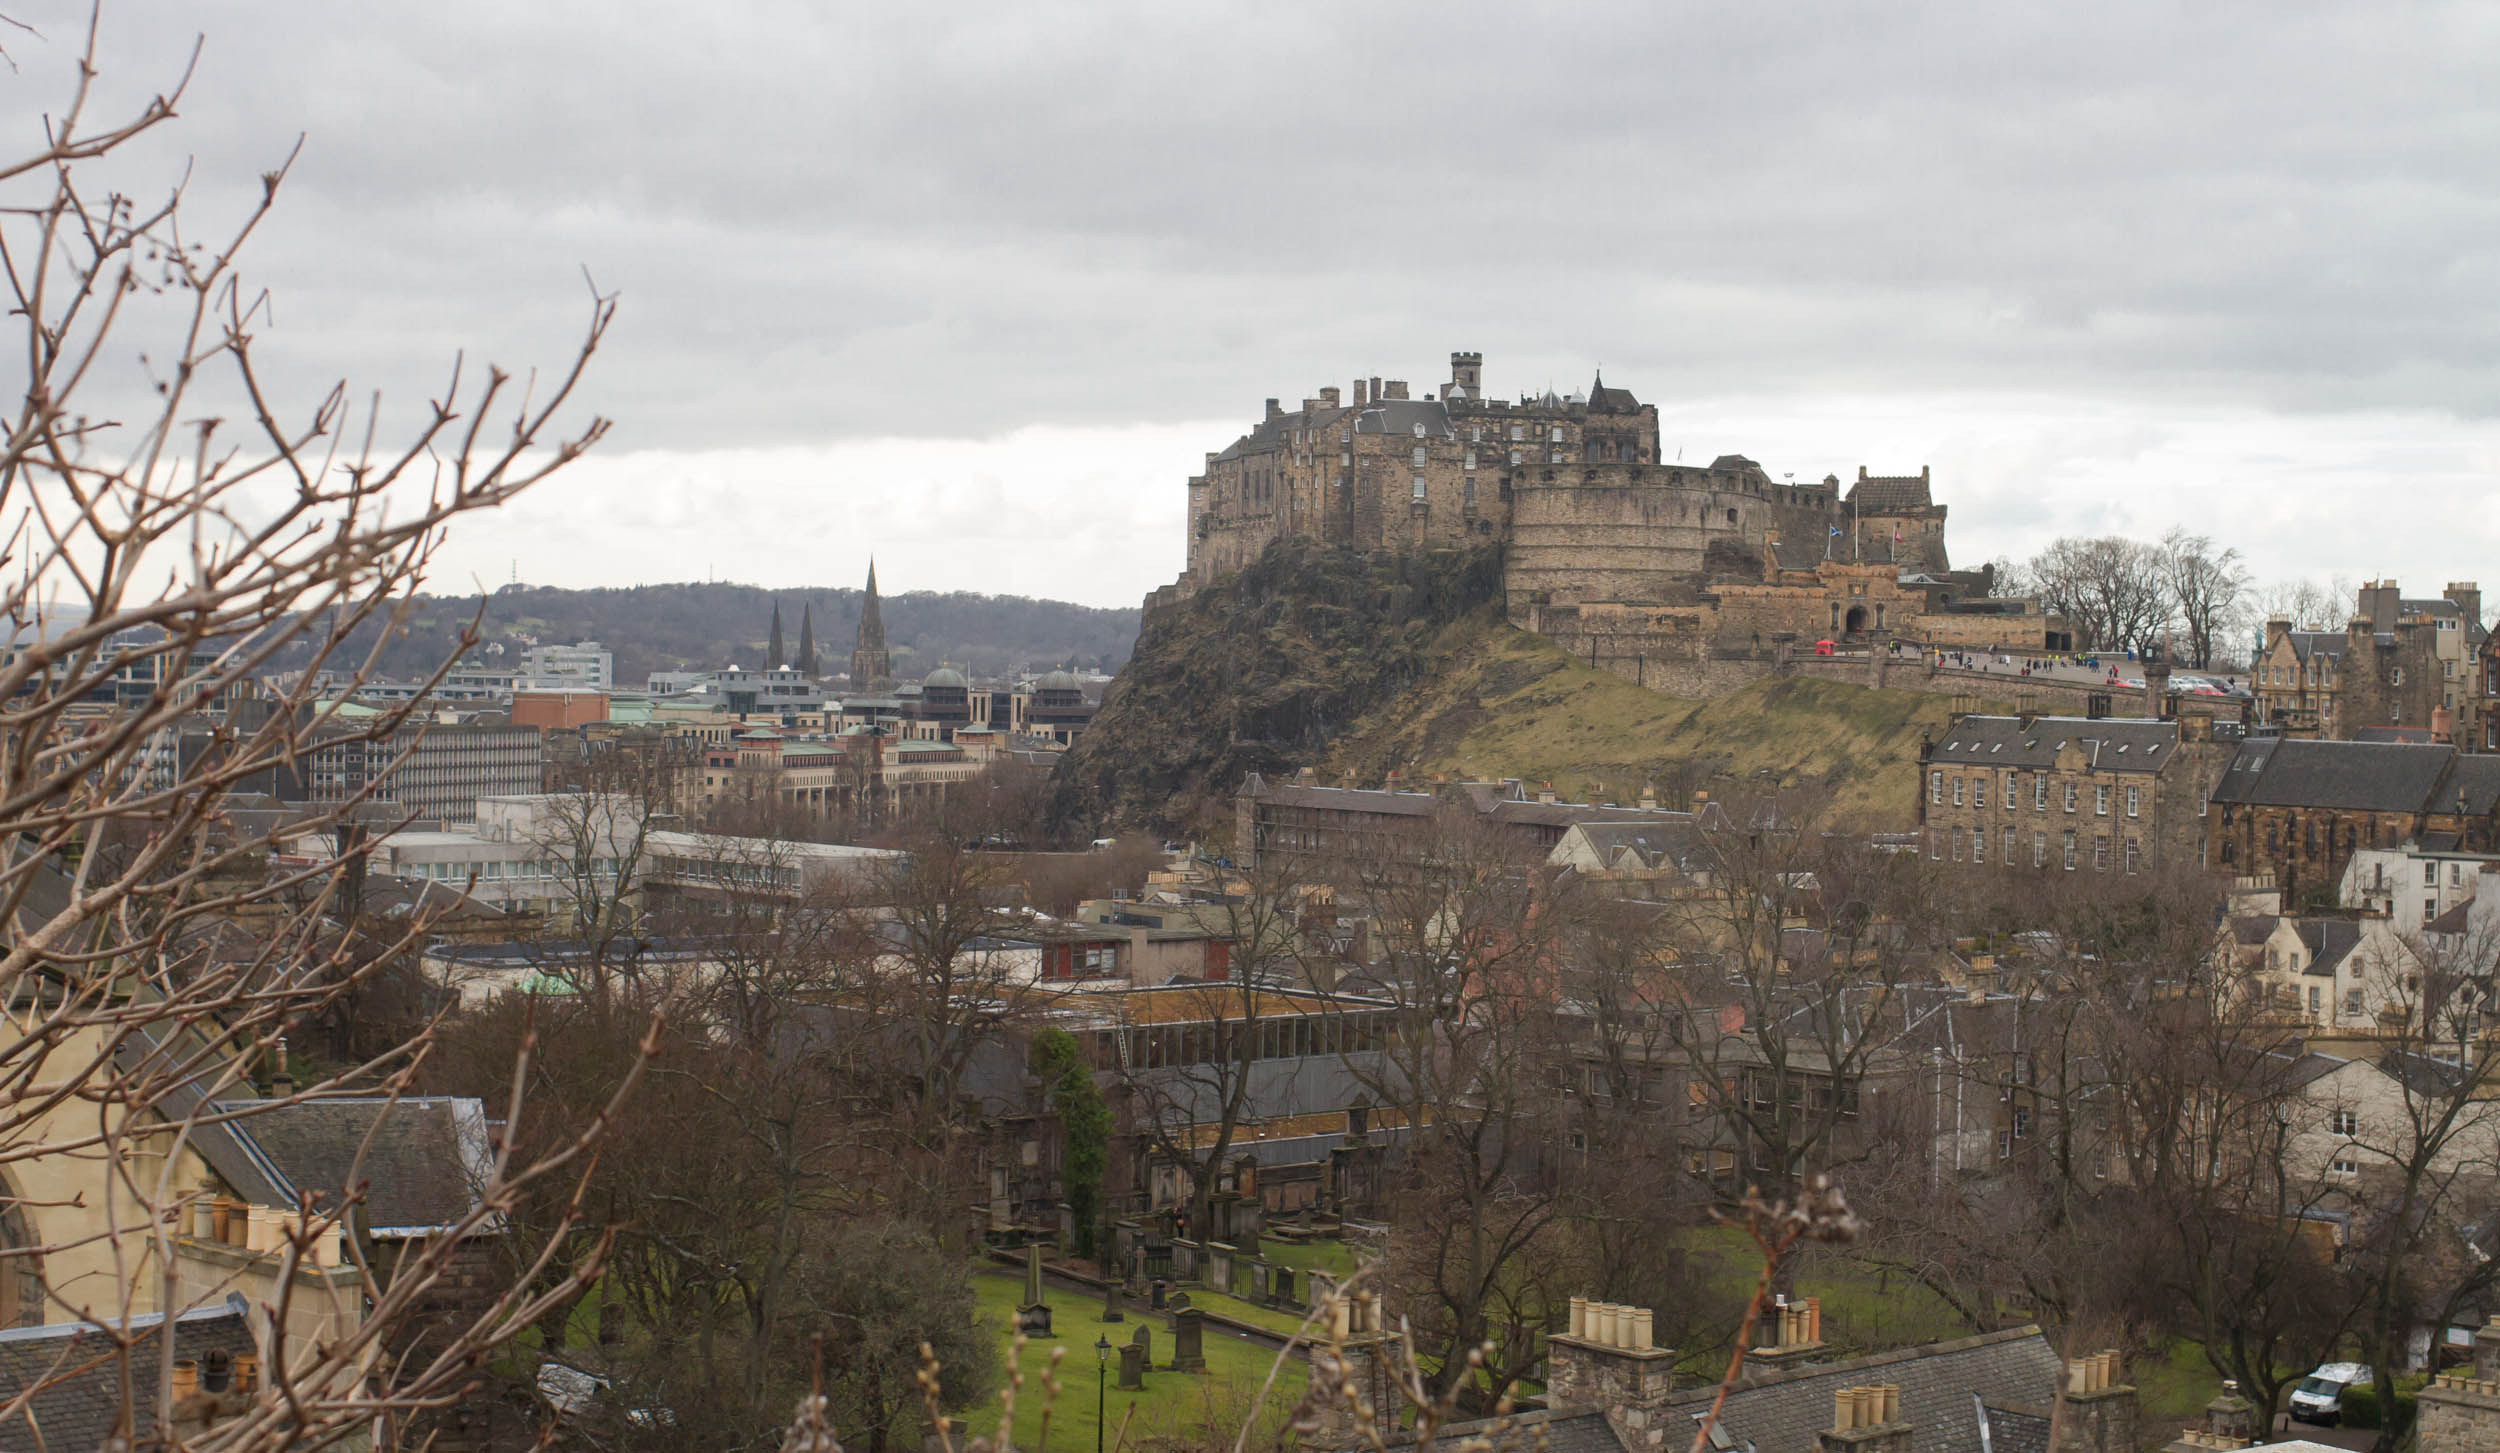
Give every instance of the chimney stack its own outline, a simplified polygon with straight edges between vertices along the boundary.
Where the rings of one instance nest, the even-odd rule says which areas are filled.
[[[2137,1439],[2138,1405],[2136,1388],[2119,1381],[2119,1354],[2113,1349],[2067,1361],[2061,1399],[2065,1405],[2057,1444],[2049,1453],[2134,1453],[2139,1446]]]
[[[1301,1440],[1306,1447],[1352,1450],[1393,1429],[1400,1410],[1393,1353],[1398,1340],[1388,1333],[1377,1293],[1363,1291],[1347,1294],[1338,1291],[1327,1298],[1329,1336],[1309,1350],[1313,1361],[1334,1360],[1341,1366],[1343,1384],[1355,1394],[1354,1400],[1336,1399],[1319,1416],[1319,1427]]]
[[[1670,1415],[1675,1352],[1653,1344],[1653,1310],[1591,1301],[1583,1296],[1570,1299],[1568,1329],[1549,1336],[1547,1346],[1547,1407],[1601,1408],[1624,1446],[1636,1450],[1665,1450],[1670,1447],[1678,1419]]]
[[[1748,1349],[1745,1360],[1747,1374],[1768,1374],[1818,1360],[1826,1347],[1821,1335],[1819,1298],[1802,1298],[1766,1308],[1757,1326],[1756,1344]]]
[[[1358,377],[1352,384],[1352,405],[1355,410],[1360,411],[1366,408],[1370,397],[1367,380]]]
[[[1817,1436],[1820,1453],[1910,1453],[1913,1429],[1902,1414],[1897,1383],[1835,1388],[1833,1426]]]

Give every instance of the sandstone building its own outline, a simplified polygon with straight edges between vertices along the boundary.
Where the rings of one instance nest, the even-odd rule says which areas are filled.
[[[2238,744],[2217,735],[2212,717],[2093,719],[2069,717],[1965,715],[1948,724],[1942,741],[1923,746],[1918,814],[1928,857],[1981,869],[2032,869],[2135,875],[2165,863],[2194,865],[2201,856],[2206,799]]]
[[[1951,649],[2064,649],[2070,642],[2033,602],[1993,598],[1990,574],[1953,572],[1945,537],[1947,508],[1934,500],[1930,473],[1879,477],[1861,466],[1854,482],[1774,480],[1754,459],[1726,453],[1703,465],[1662,457],[1657,409],[1597,376],[1587,392],[1494,398],[1484,390],[1481,354],[1452,353],[1448,381],[1417,399],[1404,379],[1355,379],[1349,393],[1326,385],[1291,410],[1269,398],[1263,418],[1189,481],[1188,567],[1178,593],[1237,572],[1277,539],[1298,538],[1369,552],[1500,545],[1510,619],[1598,665],[1666,689],[1707,693],[1709,660],[1767,661],[1789,650],[1896,640]]]
[[[2484,693],[2475,689],[2486,635],[2480,623],[2480,592],[2475,582],[2451,582],[2437,599],[2405,599],[2395,580],[2366,582],[2358,592],[2354,614],[2341,631],[2299,630],[2283,616],[2270,620],[2251,676],[2261,718],[2299,734],[2349,740],[2375,728],[2409,728],[2469,745],[2480,739],[2475,727]]]

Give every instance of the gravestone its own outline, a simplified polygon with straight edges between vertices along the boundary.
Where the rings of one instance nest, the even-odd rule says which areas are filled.
[[[1122,1290],[1120,1284],[1115,1282],[1106,1283],[1104,1304],[1100,1320],[1106,1323],[1121,1322],[1125,1320]]]
[[[1128,1391],[1143,1390],[1142,1376],[1145,1367],[1146,1349],[1133,1342],[1120,1348],[1120,1371],[1117,1386],[1119,1390]]]
[[[1171,1280],[1173,1275],[1173,1249],[1170,1241],[1159,1239],[1149,1239],[1144,1243],[1145,1275],[1150,1279]]]
[[[1234,1248],[1228,1244],[1211,1242],[1207,1246],[1209,1264],[1206,1279],[1208,1285],[1218,1291],[1229,1293],[1233,1291],[1233,1260]]]
[[[1292,1308],[1300,1305],[1294,1294],[1294,1272],[1290,1267],[1278,1266],[1271,1271],[1268,1304],[1273,1307]]]
[[[1168,1247],[1171,1262],[1173,1279],[1182,1281],[1195,1280],[1198,1269],[1198,1248],[1192,1243],[1176,1240]]]
[[[1273,1299],[1270,1290],[1270,1269],[1266,1263],[1254,1262],[1249,1266],[1251,1300],[1273,1305]]]
[[[1016,1320],[1017,1329],[1029,1336],[1047,1336],[1052,1334],[1050,1309],[1042,1299],[1041,1250],[1038,1244],[1029,1244],[1027,1250],[1025,1304],[1018,1312]]]
[[[1202,1313],[1195,1308],[1183,1308],[1174,1314],[1174,1351],[1171,1366],[1174,1371],[1204,1372],[1205,1366],[1202,1343]]]
[[[1138,1348],[1144,1356],[1144,1360],[1148,1366],[1152,1365],[1151,1353],[1152,1337],[1150,1327],[1141,1324],[1135,1328],[1129,1343]]]
[[[1150,1310],[1161,1311],[1166,1310],[1167,1298],[1170,1293],[1170,1284],[1167,1280],[1157,1279],[1150,1282]]]

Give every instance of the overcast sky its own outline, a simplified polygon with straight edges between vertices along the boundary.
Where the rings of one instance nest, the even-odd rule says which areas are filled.
[[[336,374],[414,407],[459,347],[507,363],[559,363],[585,312],[584,268],[622,307],[585,397],[618,424],[596,455],[519,506],[455,534],[437,582],[854,584],[873,550],[886,588],[985,589],[1125,605],[1181,568],[1185,477],[1256,418],[1261,402],[1376,373],[1437,388],[1453,348],[1483,351],[1490,391],[1585,387],[1594,369],[1660,407],[1670,450],[1748,453],[1778,477],[1933,469],[1957,561],[2031,553],[2059,532],[2196,528],[2242,547],[2262,577],[2397,574],[2413,594],[2478,574],[2499,593],[2500,201],[2500,7],[2372,4],[1424,5],[522,3],[395,5],[119,0],[104,15],[106,102],[165,85],[196,32],[206,49],[182,119],[128,164],[160,188],[192,159],[198,205],[232,211],[301,133],[306,146],[250,267],[278,299],[264,354],[305,390]],[[9,40],[8,119],[21,139],[65,95],[83,8],[13,6],[43,34]]]

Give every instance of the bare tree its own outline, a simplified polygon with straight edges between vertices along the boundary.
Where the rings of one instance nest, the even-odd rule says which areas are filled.
[[[2064,537],[2055,541],[2025,567],[2034,588],[2048,611],[2064,616],[2075,629],[2078,645],[2087,650],[2141,650],[2153,644],[2171,618],[2170,594],[2165,585],[2159,549],[2117,535],[2092,538]]]
[[[2173,528],[2160,542],[2160,561],[2169,596],[2171,613],[2185,635],[2188,660],[2200,670],[2212,667],[2218,654],[2228,653],[2250,577],[2236,548],[2216,549],[2210,538]]]
[[[0,970],[13,1019],[0,1053],[0,1189],[15,1242],[0,1251],[22,1296],[15,1315],[93,1318],[87,1345],[118,1361],[133,1427],[172,1426],[175,1347],[132,1316],[186,1306],[183,1235],[199,1197],[197,1140],[301,1097],[251,1095],[285,1029],[406,944],[360,953],[323,925],[364,851],[319,868],[274,867],[271,834],[226,811],[231,793],[347,741],[407,751],[406,708],[349,722],[314,687],[362,682],[374,656],[345,653],[350,632],[396,629],[448,526],[503,504],[570,462],[605,433],[605,421],[558,427],[613,308],[595,296],[582,349],[565,370],[521,384],[498,368],[473,379],[459,368],[410,433],[392,440],[372,413],[357,419],[343,382],[303,409],[270,394],[256,350],[267,299],[237,272],[240,250],[271,212],[287,170],[270,171],[246,216],[216,241],[187,225],[181,186],[149,200],[90,185],[90,164],[172,120],[190,75],[116,122],[90,116],[98,59],[91,22],[71,93],[30,153],[0,167],[0,262],[26,374],[0,446],[0,514],[13,568],[0,596],[10,635],[0,690]],[[360,1434],[394,1437],[404,1415],[460,1398],[489,1354],[596,1272],[597,1245],[566,1266],[552,1237],[530,1258],[542,1273],[410,1356],[392,1356],[471,1235],[498,1223],[531,1189],[575,1176],[637,1073],[632,1056],[585,1130],[491,1157],[468,1215],[393,1268],[371,1263],[350,1238],[358,1306],[321,1339],[284,1336],[303,1269],[362,1197],[354,1184],[290,1215],[268,1318],[279,1331],[265,1383],[224,1399],[221,1419],[188,1444],[204,1450],[319,1446]],[[302,1090],[395,1090],[426,1045],[420,1036]],[[525,1120],[534,1042],[524,1037],[498,1113]],[[83,1184],[68,1199],[29,1199],[19,1188],[37,1174]],[[335,823],[371,799],[368,786],[288,831]],[[197,746],[170,760],[158,749],[179,734]]]

